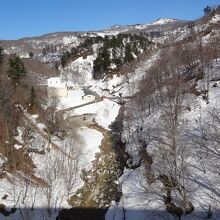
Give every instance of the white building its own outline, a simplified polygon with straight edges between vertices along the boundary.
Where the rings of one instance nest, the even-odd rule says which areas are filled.
[[[66,84],[62,82],[60,77],[52,77],[47,80],[48,90],[47,88],[48,92],[48,97],[67,97],[68,95],[68,91],[67,86]]]

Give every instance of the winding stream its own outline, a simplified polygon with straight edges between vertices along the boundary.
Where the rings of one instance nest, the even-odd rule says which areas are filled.
[[[112,201],[119,201],[122,194],[121,187],[118,181],[118,179],[123,173],[126,161],[124,154],[125,147],[121,140],[121,136],[123,128],[124,107],[122,106],[117,117],[114,122],[110,126],[110,130],[106,130],[96,123],[91,124],[93,125],[88,125],[89,128],[95,129],[102,133],[104,138],[101,143],[100,152],[96,154],[95,159],[92,163],[92,168],[88,170],[83,170],[81,176],[82,180],[84,181],[84,185],[76,191],[75,195],[70,198],[68,202],[73,208],[69,210],[65,209],[61,211],[57,219],[61,220],[74,219],[78,219],[82,220],[87,219],[105,219],[105,214],[110,206]]]

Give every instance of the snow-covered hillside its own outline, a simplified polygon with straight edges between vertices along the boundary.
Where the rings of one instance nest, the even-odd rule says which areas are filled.
[[[219,199],[218,193],[220,189],[218,172],[219,162],[219,149],[216,145],[214,137],[208,136],[204,140],[209,147],[204,149],[199,143],[200,127],[201,125],[203,130],[207,124],[210,133],[213,128],[208,126],[214,126],[211,120],[218,120],[217,115],[219,116],[219,107],[220,101],[219,96],[220,92],[219,81],[212,81],[209,86],[209,103],[200,96],[196,97],[193,95],[188,96],[185,104],[190,105],[190,110],[185,110],[182,115],[183,123],[187,125],[180,132],[184,133],[184,156],[185,164],[187,171],[186,184],[189,188],[188,193],[195,210],[191,215],[182,216],[182,219],[205,219],[211,206],[214,219],[220,218],[219,205],[218,201]],[[119,203],[113,203],[106,216],[107,220],[120,220],[124,219],[128,220],[137,219],[165,219],[173,219],[173,216],[164,211],[163,185],[158,179],[155,183],[149,184],[146,177],[146,168],[144,162],[141,166],[135,169],[125,169],[124,174],[119,178],[122,186],[123,195]],[[143,120],[145,121],[141,124],[143,131],[143,139],[151,132],[155,132],[154,130],[160,129],[163,125],[163,117],[162,108],[159,108],[148,117]],[[159,153],[162,149],[155,143],[148,142],[147,150],[153,159],[153,169],[158,169],[157,172],[161,172],[163,168],[161,163],[157,164]],[[137,154],[137,144],[136,140],[137,134],[135,129],[138,127],[136,119],[133,125],[133,133],[127,140],[127,149],[134,161]],[[220,60],[213,62],[213,75],[219,75]],[[199,80],[197,89],[202,88],[204,81]],[[126,129],[125,131],[125,139],[128,135]],[[216,121],[216,125],[219,129],[219,123]],[[178,201],[178,195],[173,195]],[[207,150],[214,150],[209,154]],[[192,141],[195,141],[192,148]],[[219,134],[215,134],[217,139]],[[142,117],[136,115],[135,113],[135,117]],[[215,157],[212,153],[216,153]],[[181,158],[178,162],[181,163]]]

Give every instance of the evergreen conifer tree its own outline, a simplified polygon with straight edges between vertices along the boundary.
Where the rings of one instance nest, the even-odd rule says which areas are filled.
[[[208,7],[205,7],[203,11],[204,11],[204,14],[205,16],[210,14],[212,12],[212,8],[210,6],[206,6]]]
[[[24,76],[26,72],[26,70],[24,64],[19,56],[15,56],[14,58],[10,58],[9,61],[9,66],[8,75],[11,80],[12,80],[12,82],[16,84],[16,83],[20,83],[20,81]]]

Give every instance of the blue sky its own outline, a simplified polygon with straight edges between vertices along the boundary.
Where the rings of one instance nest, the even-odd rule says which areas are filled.
[[[0,39],[16,39],[28,36],[35,36],[51,32],[66,31],[76,31],[97,30],[117,24],[124,24],[147,23],[161,17],[177,18],[181,19],[190,20],[200,17],[203,13],[203,8],[208,5],[220,4],[220,0],[0,0],[0,5],[1,9],[0,16]]]

